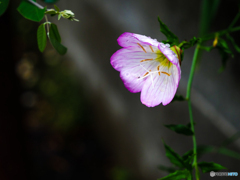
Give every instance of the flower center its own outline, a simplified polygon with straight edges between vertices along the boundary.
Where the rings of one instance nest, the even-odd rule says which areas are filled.
[[[168,70],[172,65],[172,64],[163,53],[159,50],[157,50],[156,55],[157,53],[157,57],[158,58],[154,59],[160,63],[160,66],[167,67],[168,67]]]

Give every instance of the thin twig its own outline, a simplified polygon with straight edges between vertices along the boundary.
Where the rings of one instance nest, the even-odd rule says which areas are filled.
[[[32,3],[32,4],[41,9],[44,9],[44,7],[39,4],[38,3],[31,0],[28,0],[28,2]]]

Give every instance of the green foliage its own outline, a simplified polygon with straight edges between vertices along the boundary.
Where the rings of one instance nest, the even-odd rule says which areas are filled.
[[[220,0],[203,0],[202,2],[201,9],[200,32],[200,36],[202,36],[208,33],[211,23],[215,16],[217,12],[218,7],[220,3]]]
[[[176,95],[176,93],[172,101],[170,102],[179,101],[185,101],[186,99],[181,95]]]
[[[219,164],[211,162],[201,162],[199,163],[198,164],[198,165],[201,169],[203,173],[206,173],[212,171],[218,171],[224,169],[228,169]]]
[[[9,0],[1,0],[0,3],[0,16],[5,12],[8,6],[9,2]]]
[[[50,27],[49,38],[52,45],[56,50],[59,54],[63,55],[67,52],[67,48],[61,44],[61,38],[58,31],[57,26],[55,24],[51,23]]]
[[[217,49],[218,49],[222,59],[222,65],[220,69],[219,68],[219,72],[221,72],[225,69],[227,61],[229,57],[230,54],[233,57],[234,56],[227,43],[224,39],[220,38],[218,40]]]
[[[166,155],[173,164],[181,168],[185,167],[185,164],[181,156],[179,155],[172,149],[167,145],[166,145],[164,141],[165,152],[166,150]]]
[[[50,31],[52,38],[56,39],[60,44],[61,42],[61,37],[58,30],[57,26],[55,24],[51,23],[50,27]]]
[[[177,169],[172,167],[162,166],[164,165],[159,165],[158,168],[159,169],[163,171],[165,171],[169,173],[172,173],[176,171]]]
[[[187,180],[191,180],[191,175],[189,171],[185,169],[186,170],[178,170],[173,173],[170,174],[162,178],[158,179],[159,180],[175,180],[186,179],[187,177]]]
[[[59,21],[61,17],[62,17],[69,20],[74,21],[80,21],[74,18],[75,16],[73,12],[69,10],[60,11],[60,10],[55,4],[54,7],[56,9],[50,9],[45,12],[46,14],[50,14],[52,16],[58,15],[58,19]]]
[[[191,129],[187,126],[180,124],[176,125],[166,125],[164,126],[179,134],[182,134],[188,136],[192,136],[194,134]]]
[[[43,2],[51,4],[55,3],[59,0],[42,0]]]
[[[46,46],[47,40],[45,26],[45,24],[41,24],[38,29],[37,32],[37,37],[38,47],[41,53],[42,52],[43,52]]]
[[[200,49],[206,50],[205,51],[209,52],[215,47],[211,46],[200,46],[199,45]]]
[[[55,4],[54,7],[58,13],[60,10]]]
[[[229,41],[230,41],[237,52],[240,53],[240,47],[237,45],[232,37],[232,35],[231,37],[228,33],[226,36]]]
[[[179,44],[178,37],[170,31],[168,27],[161,21],[159,17],[158,16],[158,20],[160,25],[160,30],[167,38],[166,42],[165,40],[164,43],[168,43],[172,46],[173,45],[177,45]]]
[[[228,156],[233,158],[238,159],[240,160],[240,153],[238,153],[234,151],[230,150],[227,148],[223,147],[207,146],[198,146],[197,149],[197,158],[199,158],[203,155],[209,153],[216,153]],[[184,160],[186,159],[193,154],[193,150],[189,150],[191,151],[186,152],[182,157]]]
[[[42,20],[44,16],[44,14],[46,10],[46,8],[42,9],[39,8],[25,0],[23,0],[17,9],[21,15],[27,19],[38,22]]]
[[[225,155],[233,158],[238,159],[240,160],[240,153],[238,153],[236,152],[223,147],[219,148],[216,149],[217,153]]]
[[[190,39],[190,41],[184,41],[182,42],[178,45],[182,50],[187,49],[195,45],[200,42],[201,42],[201,38],[192,37],[194,38]]]

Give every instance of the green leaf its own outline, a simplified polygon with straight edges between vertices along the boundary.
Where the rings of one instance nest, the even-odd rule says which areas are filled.
[[[192,136],[194,134],[190,128],[186,126],[181,124],[176,125],[170,124],[172,125],[166,125],[164,126],[170,129],[173,131],[174,131],[179,134],[182,134],[188,136]]]
[[[61,42],[61,37],[58,30],[57,26],[55,24],[51,23],[50,27],[50,31],[52,35],[52,38],[56,39],[60,44]]]
[[[158,16],[158,20],[160,24],[160,31],[167,37],[167,41],[165,41],[165,43],[169,43],[171,45],[175,45],[179,44],[178,37],[170,31],[168,27],[161,21],[159,17]]]
[[[177,180],[184,179],[188,178],[186,179],[191,179],[190,176],[190,175],[189,171],[185,169],[186,170],[178,170],[173,173],[170,174],[162,178],[158,179],[159,180]]]
[[[220,148],[213,146],[205,146],[201,145],[203,146],[198,146],[197,149],[197,158],[199,158],[203,155],[209,153],[216,153],[228,156],[236,159],[240,159],[240,153],[227,149],[229,148],[222,147],[218,147]],[[187,152],[182,156],[183,160],[187,159],[187,158],[193,154],[193,150],[191,150]]]
[[[57,26],[53,24],[52,23],[50,27],[49,38],[52,45],[56,50],[59,54],[63,55],[67,52],[67,48],[61,44],[61,38],[58,32],[57,27]]]
[[[224,39],[219,38],[218,40],[217,49],[218,49],[222,59],[222,65],[220,69],[219,68],[219,72],[221,72],[225,69],[227,61],[229,57],[230,54],[233,58],[233,54],[229,47],[227,43]]]
[[[208,32],[211,24],[213,20],[216,15],[218,9],[219,3],[220,5],[220,0],[203,0],[201,4],[201,13],[200,26],[200,36],[206,35]]]
[[[172,101],[170,102],[179,101],[185,101],[186,99],[181,95],[176,95],[176,93]]]
[[[232,37],[232,35],[231,37],[228,33],[226,36],[229,41],[230,41],[237,52],[240,53],[240,47],[236,44],[234,39]]]
[[[201,162],[199,163],[198,164],[198,165],[201,169],[203,173],[205,173],[213,171],[218,171],[224,169],[228,169],[219,164],[211,162]]]
[[[0,6],[0,16],[5,12],[8,6],[9,2],[9,0],[1,0],[0,3],[1,1]]]
[[[55,4],[54,7],[56,10],[57,11],[59,12],[60,10]]]
[[[172,173],[176,171],[177,169],[172,167],[168,167],[161,165],[159,165],[158,168],[159,169],[163,171],[165,171],[169,173]]]
[[[238,159],[240,160],[240,153],[233,151],[223,147],[217,149],[217,153],[225,155],[233,158]]]
[[[52,45],[56,50],[59,54],[63,55],[66,54],[67,50],[67,48],[60,43],[55,39],[50,36],[52,35],[49,35],[50,41]]]
[[[213,152],[213,147],[211,146],[198,146],[197,149],[197,158],[199,158],[204,154],[208,153]],[[187,152],[182,156],[183,160],[186,160],[188,157],[193,155],[193,150],[191,150]]]
[[[42,20],[44,16],[44,14],[46,10],[46,8],[42,9],[39,8],[32,4],[27,1],[23,0],[17,9],[21,15],[27,19],[38,22]]]
[[[194,38],[190,39],[189,43],[188,41],[184,41],[179,44],[179,47],[182,49],[186,49],[191,47],[195,45],[202,40],[200,38],[192,37]]]
[[[209,52],[215,47],[211,46],[200,46],[200,48],[208,52]]]
[[[58,14],[58,19],[59,21],[62,15],[60,14]]]
[[[42,0],[43,2],[51,4],[55,3],[59,0]]]
[[[166,142],[163,142],[164,144],[165,149],[166,153],[166,155],[173,164],[179,167],[185,167],[184,161],[183,161],[182,157],[172,150],[169,146],[164,143]]]
[[[38,47],[41,53],[42,52],[43,52],[46,46],[46,41],[47,43],[46,39],[47,41],[45,26],[46,25],[42,24],[38,27],[37,33],[37,37]]]

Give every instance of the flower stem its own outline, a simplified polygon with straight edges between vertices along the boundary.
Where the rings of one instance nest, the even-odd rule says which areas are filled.
[[[197,162],[197,145],[195,132],[194,125],[192,110],[191,103],[191,88],[194,74],[197,62],[197,60],[199,52],[199,45],[197,45],[195,50],[192,64],[190,73],[187,87],[187,91],[186,98],[188,102],[189,113],[191,126],[191,130],[193,131],[193,155],[194,153],[193,165],[195,168],[195,175],[197,180],[199,180],[199,172]]]
[[[230,28],[217,32],[218,34],[218,36],[222,36],[229,33],[233,32],[238,31],[240,30],[240,26],[234,28]],[[214,33],[212,33],[208,35],[202,37],[201,39],[202,43],[203,41],[207,41],[215,38],[216,32]]]
[[[234,19],[231,23],[229,27],[230,30],[232,27],[233,27],[240,17],[240,11],[238,11],[238,12]]]

